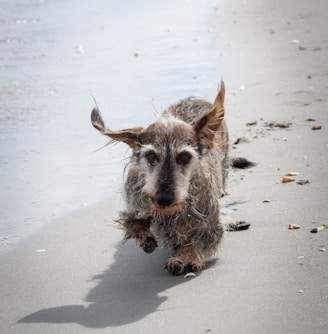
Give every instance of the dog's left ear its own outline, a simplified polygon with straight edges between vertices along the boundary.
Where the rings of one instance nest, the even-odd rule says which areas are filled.
[[[103,120],[97,107],[92,110],[91,117],[91,122],[94,127],[101,133],[109,137],[114,141],[119,141],[123,142],[127,144],[132,148],[136,146],[138,142],[140,137],[140,133],[143,131],[143,127],[138,127],[134,128],[121,130],[117,131],[112,131],[106,128]]]
[[[223,81],[221,81],[221,85],[220,90],[215,100],[214,107],[209,111],[195,118],[193,122],[193,126],[195,131],[205,146],[211,147],[214,137],[216,133],[219,129],[224,118],[224,106],[225,86]]]

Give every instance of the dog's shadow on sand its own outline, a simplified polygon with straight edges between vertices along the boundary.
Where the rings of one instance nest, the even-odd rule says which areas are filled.
[[[129,241],[123,245],[118,245],[113,262],[105,272],[92,278],[98,281],[97,285],[89,291],[84,302],[79,305],[68,305],[40,310],[24,317],[19,320],[18,323],[51,323],[55,324],[68,323],[76,323],[89,328],[103,328],[113,326],[120,326],[137,321],[158,310],[162,303],[164,303],[168,298],[165,294],[165,290],[182,283],[188,283],[188,278],[170,276],[164,269],[165,261],[169,254],[162,250],[157,250],[152,254],[146,254],[136,247],[135,243]]]

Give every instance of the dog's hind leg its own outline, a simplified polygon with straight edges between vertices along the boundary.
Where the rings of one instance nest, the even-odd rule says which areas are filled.
[[[120,219],[119,222],[122,226],[125,232],[125,240],[131,239],[135,239],[141,248],[147,253],[152,253],[155,249],[157,247],[157,243],[156,239],[154,235],[150,230],[150,226],[151,220],[150,218],[146,219],[140,219],[128,217],[130,218]]]

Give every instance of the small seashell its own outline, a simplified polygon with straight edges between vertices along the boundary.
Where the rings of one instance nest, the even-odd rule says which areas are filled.
[[[323,224],[317,227],[313,228],[312,228],[310,232],[313,233],[317,233],[321,231],[326,229],[327,228],[326,224]]]
[[[192,277],[196,277],[196,274],[192,272],[187,273],[184,277],[185,278]]]
[[[281,181],[281,183],[286,183],[295,181],[296,180],[288,177],[283,177]]]
[[[301,180],[297,181],[297,184],[300,185],[304,185],[310,183],[310,181],[308,180]]]
[[[300,229],[301,226],[296,224],[289,224],[288,229]]]
[[[251,121],[246,123],[246,126],[250,126],[257,125],[257,120],[253,121]]]
[[[312,130],[319,130],[323,127],[320,125],[314,125],[316,126],[312,126]]]
[[[286,173],[285,176],[296,176],[300,174],[297,172],[288,172],[290,173]]]

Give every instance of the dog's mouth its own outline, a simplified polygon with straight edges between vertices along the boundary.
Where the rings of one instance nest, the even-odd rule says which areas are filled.
[[[167,206],[162,206],[157,203],[153,200],[151,200],[152,208],[156,213],[164,215],[172,215],[182,210],[183,206],[181,203],[172,203],[171,205]]]
[[[153,203],[153,208],[154,206],[155,211],[162,213],[165,213],[169,211],[173,211],[171,210],[175,207],[171,205],[172,206],[162,206],[155,203]]]

